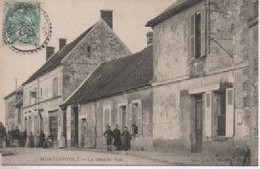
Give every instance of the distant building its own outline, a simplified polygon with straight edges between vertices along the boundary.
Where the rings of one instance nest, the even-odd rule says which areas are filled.
[[[18,88],[17,90],[12,92],[6,96],[4,97],[5,103],[5,124],[7,131],[9,131],[14,130],[17,126],[20,130],[21,129],[22,121],[22,97],[23,93],[22,88]]]
[[[114,129],[117,123],[121,132],[126,125],[130,133],[134,134],[133,129],[133,125],[137,125],[137,135],[131,139],[131,149],[139,149],[152,150],[152,135],[153,119],[152,92],[151,81],[153,76],[152,45],[150,45],[143,50],[137,53],[101,64],[80,86],[61,106],[65,110],[67,111],[68,126],[76,123],[73,118],[76,116],[79,123],[78,129],[75,130],[74,126],[71,126],[71,131],[77,131],[79,136],[78,146],[82,146],[90,148],[102,148],[106,146],[106,142],[103,134],[107,128],[108,125]],[[76,137],[71,137],[73,143]],[[68,134],[68,143],[70,138]],[[71,133],[69,132],[67,128],[67,133]]]
[[[257,132],[257,89],[258,85],[257,78],[257,58],[258,54],[257,29],[258,21],[255,16],[251,22],[253,10],[258,13],[255,9],[257,1],[229,0],[222,1],[216,0],[178,0],[158,16],[148,22],[147,26],[152,27],[154,32],[153,43],[154,76],[152,85],[153,89],[153,145],[155,149],[163,149],[167,151],[178,151],[215,154],[229,154],[233,153],[235,148],[240,146],[245,147],[253,140],[257,140],[257,134],[255,133],[254,139],[250,137],[252,131]],[[248,81],[255,90],[250,94]],[[257,150],[257,143],[252,149]],[[252,22],[252,26],[247,25]],[[255,97],[251,96],[255,93]]]
[[[115,59],[130,54],[131,52],[115,33],[112,29],[113,25],[113,12],[109,10],[101,10],[101,19],[89,28],[77,38],[69,44],[66,44],[66,39],[59,39],[59,50],[55,53],[54,47],[47,46],[46,51],[46,63],[35,72],[26,82],[22,84],[23,88],[23,105],[22,130],[32,131],[34,134],[42,129],[47,135],[52,135],[55,145],[59,140],[60,136],[63,131],[66,135],[67,128],[66,119],[66,114],[61,110],[59,106],[82,82],[101,63]],[[78,135],[73,131],[71,136],[75,139],[73,143],[68,142],[67,144],[77,144]],[[78,125],[75,122],[74,125]]]

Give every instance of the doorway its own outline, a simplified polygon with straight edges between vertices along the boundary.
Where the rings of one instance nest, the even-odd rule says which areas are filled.
[[[86,118],[82,118],[84,119],[81,119],[81,138],[80,142],[81,148],[84,148],[86,145],[85,141],[86,143],[87,131],[87,123]]]
[[[56,145],[57,143],[58,128],[58,117],[56,116],[51,116],[49,117],[50,127],[50,135],[52,139],[53,145]]]
[[[195,152],[197,153],[201,153],[202,151],[202,135],[203,123],[202,110],[203,112],[202,105],[202,95],[197,95],[199,96],[195,96]]]
[[[78,147],[78,123],[79,122],[78,119],[79,121],[78,116],[78,107],[74,107],[73,109],[71,120],[71,136],[72,146],[74,147]]]

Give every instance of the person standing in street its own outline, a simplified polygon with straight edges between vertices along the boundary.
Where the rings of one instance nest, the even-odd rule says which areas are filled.
[[[32,132],[31,130],[28,137],[29,143],[29,147],[34,147],[34,137]]]
[[[119,127],[116,123],[116,127],[113,131],[114,141],[114,146],[116,147],[116,151],[119,151],[121,147],[122,143],[121,138],[121,130],[120,132]]]
[[[40,147],[44,147],[45,135],[43,131],[41,129],[40,134]]]
[[[59,146],[59,148],[64,148],[65,146],[65,139],[64,132],[61,132]]]
[[[130,144],[131,136],[129,132],[127,127],[124,127],[124,131],[122,133],[123,147],[124,151],[128,151],[130,148]]]
[[[107,129],[103,135],[106,136],[107,142],[107,151],[112,151],[112,147],[113,133],[110,126],[107,126]]]
[[[34,145],[37,149],[39,147],[40,137],[39,131],[38,130],[34,137]]]

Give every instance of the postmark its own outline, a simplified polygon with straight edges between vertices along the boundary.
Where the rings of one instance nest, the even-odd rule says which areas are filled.
[[[52,26],[50,20],[48,16],[44,10],[40,8],[40,3],[36,2],[22,2],[6,2],[5,5],[3,29],[3,36],[4,44],[8,45],[13,51],[21,53],[34,53],[44,48],[48,43],[50,39],[52,32]]]

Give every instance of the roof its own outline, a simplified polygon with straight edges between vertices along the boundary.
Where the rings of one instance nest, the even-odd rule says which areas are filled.
[[[61,66],[61,60],[77,45],[91,30],[96,24],[93,25],[80,35],[80,36],[70,43],[66,45],[60,50],[50,57],[42,67],[40,67],[31,77],[30,75],[29,79],[22,85],[27,84],[35,80],[39,77],[53,70],[59,66],[60,64]]]
[[[107,62],[101,64],[92,74],[89,78],[85,80],[82,84],[61,106],[71,105],[76,104],[81,104],[97,100],[106,97],[136,89],[143,87],[149,86],[151,85],[151,81],[153,77],[153,54],[152,56],[153,51],[152,44],[143,50],[137,53],[114,60]]]
[[[146,26],[151,27],[152,27],[163,21],[180,12],[187,9],[188,8],[200,2],[204,1],[206,0],[178,0],[171,5],[169,7],[156,17],[147,22]]]
[[[18,94],[22,95],[23,93],[24,92],[18,89],[16,90],[15,90],[10,93],[3,98],[6,99],[7,99],[11,97],[12,96],[16,96],[14,95]]]

